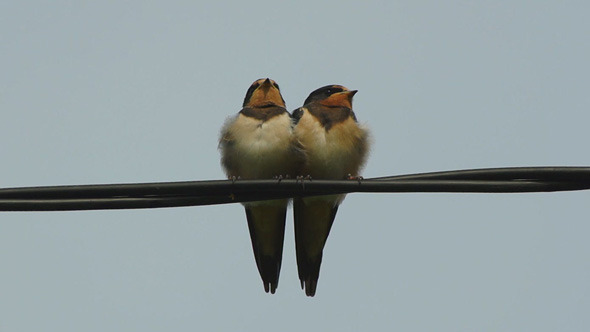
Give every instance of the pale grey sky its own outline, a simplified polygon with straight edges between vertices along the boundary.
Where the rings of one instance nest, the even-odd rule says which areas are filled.
[[[359,119],[371,128],[375,143],[363,176],[368,177],[465,168],[556,165],[589,166],[590,158],[586,150],[590,137],[590,73],[589,4],[581,1],[380,1],[279,2],[57,1],[5,1],[0,4],[0,187],[216,179],[223,178],[216,144],[223,119],[239,111],[246,89],[256,78],[271,77],[280,84],[289,109],[298,107],[312,90],[327,84],[341,84],[359,90],[353,107]],[[0,331],[237,331],[366,330],[437,331],[580,331],[590,329],[590,224],[588,220],[590,192],[542,194],[350,194],[339,211],[325,251],[316,298],[309,298],[300,290],[295,261],[292,216],[289,212],[280,285],[275,296],[264,293],[254,262],[243,208],[238,205],[142,210],[67,212],[0,213]]]

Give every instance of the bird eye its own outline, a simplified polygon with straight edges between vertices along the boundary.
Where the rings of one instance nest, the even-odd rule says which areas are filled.
[[[327,96],[328,95],[334,94],[333,93],[332,89],[327,89],[326,92]]]

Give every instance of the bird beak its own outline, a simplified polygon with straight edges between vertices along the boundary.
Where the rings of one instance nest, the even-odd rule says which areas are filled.
[[[335,93],[326,99],[320,102],[322,104],[326,106],[342,106],[347,107],[352,109],[352,101],[353,97],[359,90],[347,90],[341,92]]]
[[[259,88],[263,89],[263,90],[267,91],[272,87],[272,83],[270,79],[268,78],[266,78],[260,86]]]
[[[352,100],[354,96],[358,91],[359,90],[351,90],[347,91],[341,92],[346,95],[350,103],[352,104]]]

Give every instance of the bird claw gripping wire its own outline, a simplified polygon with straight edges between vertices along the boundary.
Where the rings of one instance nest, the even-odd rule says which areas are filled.
[[[287,173],[287,175],[276,175],[272,178],[279,181],[277,182],[279,183],[284,179],[290,179],[290,177]]]
[[[233,176],[228,176],[228,181],[229,179],[232,183],[232,185],[238,180],[240,179],[240,176],[239,176],[231,175]],[[230,193],[230,195],[229,196],[232,201],[235,201],[236,199],[236,197],[234,193]]]
[[[305,180],[312,181],[312,179],[311,175],[301,176],[303,175],[301,175],[296,177],[296,183],[300,181],[301,181],[303,191],[304,189],[305,191]]]
[[[363,180],[365,179],[361,176],[353,176],[350,174],[348,174],[345,178],[345,179],[350,180],[354,180],[358,181],[359,185],[361,184],[362,180]]]

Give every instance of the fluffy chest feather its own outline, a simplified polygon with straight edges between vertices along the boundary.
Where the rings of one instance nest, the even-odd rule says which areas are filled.
[[[248,153],[256,155],[261,154],[265,154],[271,151],[284,148],[289,144],[292,131],[291,126],[292,126],[290,117],[286,114],[276,116],[267,121],[264,121],[240,114],[234,123],[229,129],[235,140],[236,148],[240,150],[244,153]]]
[[[316,178],[335,179],[341,179],[349,174],[353,175],[357,175],[360,168],[364,163],[367,150],[367,131],[363,128],[351,117],[335,124],[328,130],[312,115],[306,109],[294,130],[295,135],[302,145],[307,157],[304,173]]]
[[[292,173],[294,161],[293,151],[292,122],[288,114],[284,113],[273,117],[265,121],[240,114],[225,125],[220,144],[222,151],[222,162],[229,176],[240,176],[244,178],[270,178],[276,175],[284,175]]]

